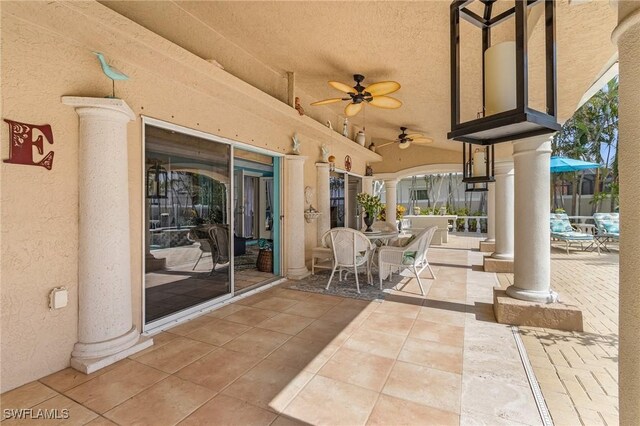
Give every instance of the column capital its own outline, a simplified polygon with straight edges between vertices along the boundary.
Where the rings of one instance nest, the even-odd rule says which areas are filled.
[[[510,160],[507,160],[503,161],[496,161],[494,164],[494,170],[495,176],[509,175],[513,175],[514,171],[514,162]]]
[[[612,42],[617,46],[620,42],[622,37],[626,34],[628,30],[640,24],[640,7],[622,18],[622,19],[613,31],[611,37]]]
[[[399,180],[398,178],[385,178],[384,181],[386,187],[388,184],[393,185],[398,185],[396,184],[400,181]]]
[[[324,168],[330,168],[330,164],[328,163],[320,162],[316,162],[315,164],[317,168],[321,169]]]
[[[92,115],[108,116],[115,119],[122,119],[126,121],[133,121],[137,117],[124,100],[116,98],[102,98],[86,97],[64,96],[61,99],[63,104],[74,107],[79,116],[88,115]]]
[[[551,138],[547,135],[544,135],[536,137],[528,138],[513,142],[513,157],[520,155],[528,153],[539,154],[549,154],[552,152],[551,145]]]
[[[286,160],[295,161],[304,161],[308,159],[308,157],[306,156],[290,154],[287,154],[283,156]]]

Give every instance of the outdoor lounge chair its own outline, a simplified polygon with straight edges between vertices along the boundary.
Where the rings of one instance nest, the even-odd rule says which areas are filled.
[[[333,269],[333,253],[330,247],[330,240],[329,231],[326,231],[322,237],[321,240],[322,245],[312,249],[312,256],[311,271],[312,275],[315,275],[315,269]]]
[[[378,259],[380,288],[382,291],[382,281],[391,275],[393,269],[408,269],[412,271],[418,282],[422,295],[426,295],[419,275],[428,267],[433,279],[435,279],[435,275],[427,260],[427,253],[431,240],[437,229],[437,226],[431,226],[422,231],[411,241],[403,247],[396,247],[386,246],[379,249]]]
[[[565,214],[551,214],[550,223],[551,237],[557,240],[564,241],[565,245],[566,253],[569,254],[569,248],[572,243],[579,242],[581,246],[581,249],[584,249],[583,244],[585,242],[593,242],[594,238],[593,235],[577,231],[571,224],[567,215]]]
[[[339,270],[339,276],[341,281],[343,270],[354,269],[357,292],[360,293],[360,289],[358,275],[358,266],[365,266],[369,284],[372,284],[371,271],[370,264],[373,247],[369,239],[362,233],[353,229],[340,227],[329,230],[330,246],[333,253],[333,269],[328,283],[326,289],[328,290],[336,270]]]
[[[620,232],[619,213],[595,213],[593,216],[597,231],[597,238],[602,239],[602,246],[608,251],[606,244],[609,241],[619,241]]]

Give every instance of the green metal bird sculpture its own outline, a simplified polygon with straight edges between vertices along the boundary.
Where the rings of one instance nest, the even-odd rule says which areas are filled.
[[[105,58],[103,54],[99,52],[92,52],[97,56],[100,63],[103,71],[106,76],[112,80],[112,98],[115,98],[115,80],[128,80],[129,78],[128,76],[115,68],[111,66],[107,63]]]

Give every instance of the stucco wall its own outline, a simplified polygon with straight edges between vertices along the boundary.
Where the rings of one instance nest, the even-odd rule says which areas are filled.
[[[128,126],[130,218],[131,232],[129,244],[131,248],[131,272],[134,320],[137,326],[141,326],[142,264],[142,164],[141,114],[282,153],[290,151],[292,133],[297,132],[303,141],[302,154],[309,156],[305,169],[305,185],[316,187],[316,163],[320,158],[320,145],[324,140],[338,160],[349,154],[353,157],[353,172],[364,174],[365,160],[354,153],[351,142],[323,136],[326,130],[307,117],[301,117],[294,110],[192,54],[172,44],[98,3],[2,2],[2,118],[36,124],[51,123],[55,144],[45,146],[45,152],[55,150],[53,170],[2,163],[2,225],[1,297],[2,315],[2,392],[68,366],[70,354],[77,335],[78,178],[78,118],[72,108],[62,105],[60,98],[65,95],[99,97],[110,94],[111,82],[102,74],[92,50],[102,51],[111,63],[131,77],[128,82],[116,82],[116,95],[126,101],[138,118]],[[69,289],[69,305],[61,310],[49,311],[47,297],[51,289],[63,285]],[[316,244],[316,224],[305,224],[307,249]],[[4,122],[1,134],[2,158],[8,158],[7,126]]]

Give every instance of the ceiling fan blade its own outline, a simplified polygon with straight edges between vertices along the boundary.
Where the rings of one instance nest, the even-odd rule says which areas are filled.
[[[390,109],[396,109],[402,107],[402,102],[394,98],[386,96],[377,96],[372,99],[369,103],[371,105],[379,108]]]
[[[381,145],[376,145],[376,148],[379,149],[386,146],[391,145],[397,142],[395,141],[391,142],[388,142]]]
[[[409,134],[405,136],[410,139],[415,139],[422,138],[425,136],[419,133],[411,133],[413,134]]]
[[[401,88],[401,86],[398,82],[392,81],[384,81],[380,82],[374,83],[366,87],[365,91],[369,93],[373,96],[380,96],[390,94],[395,92]]]
[[[328,81],[329,85],[336,89],[345,93],[352,93],[356,94],[357,92],[354,88],[343,83],[335,81]]]
[[[354,103],[350,103],[346,106],[345,111],[345,113],[347,117],[351,117],[356,115],[361,111],[363,107],[363,103],[359,103],[355,104]]]
[[[343,99],[341,98],[330,98],[332,99],[327,99],[311,103],[312,106],[316,106],[329,104],[337,102],[339,102]]]
[[[407,149],[411,144],[411,142],[407,141],[408,142],[401,143],[399,144],[399,148],[402,149]]]
[[[431,138],[423,137],[419,138],[417,138],[412,140],[411,142],[420,145],[426,145],[434,142],[435,141]]]

